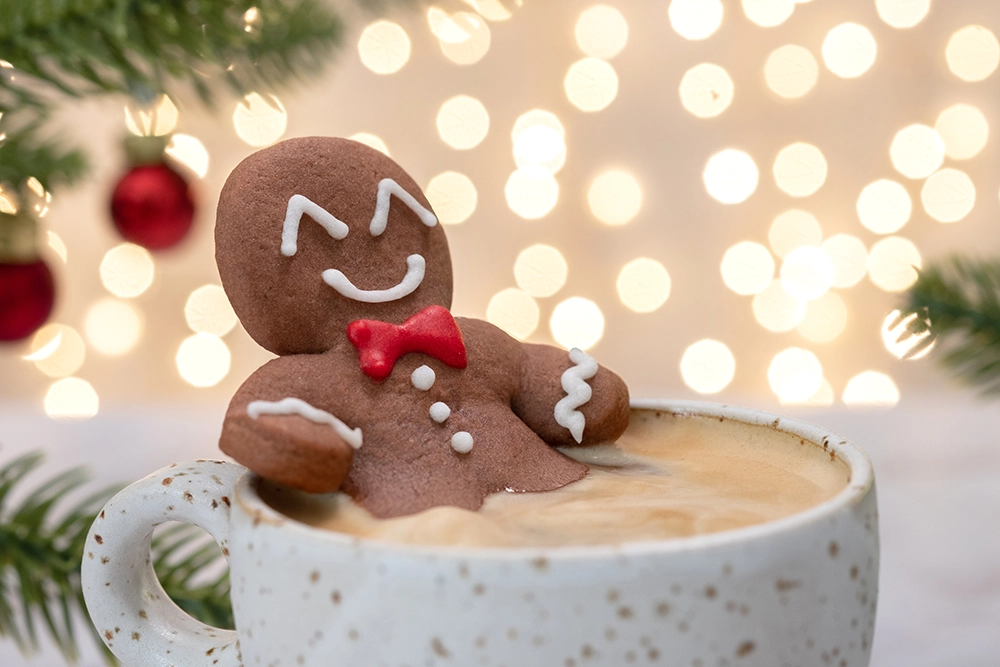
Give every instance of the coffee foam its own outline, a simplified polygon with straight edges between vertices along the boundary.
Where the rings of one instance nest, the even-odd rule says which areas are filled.
[[[308,525],[370,539],[424,545],[498,547],[590,545],[677,538],[745,527],[789,516],[830,499],[848,484],[849,471],[845,463],[816,444],[779,430],[718,418],[674,415],[668,412],[634,409],[628,431],[613,445],[563,450],[591,468],[586,478],[557,490],[543,493],[497,493],[488,497],[479,512],[446,506],[387,520],[376,519],[344,494],[311,495],[264,483],[259,486],[262,498],[276,510]]]

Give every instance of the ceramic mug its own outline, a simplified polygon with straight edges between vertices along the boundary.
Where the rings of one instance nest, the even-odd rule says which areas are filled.
[[[873,471],[867,456],[855,445],[819,427],[757,411],[693,402],[651,401],[636,407],[740,421],[759,429],[784,431],[822,446],[848,465],[850,482],[834,498],[789,517],[739,529],[678,539],[586,547],[526,548],[427,547],[371,541],[306,526],[277,513],[257,496],[258,477],[235,465],[214,460],[172,465],[126,488],[108,503],[91,529],[84,558],[83,587],[92,620],[114,654],[128,667],[271,666],[454,667],[621,667],[632,663],[714,667],[718,665],[826,665],[860,667],[868,665],[876,607],[878,560],[877,514]],[[216,539],[229,561],[236,632],[203,625],[177,608],[164,593],[150,565],[149,548],[153,527],[168,520],[201,526]]]

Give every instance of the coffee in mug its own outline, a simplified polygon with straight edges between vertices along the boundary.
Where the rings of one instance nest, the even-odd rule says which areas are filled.
[[[762,436],[760,429],[732,420],[680,415],[657,410],[633,410],[628,431],[614,443],[588,448],[563,448],[562,452],[590,466],[587,477],[557,490],[540,493],[495,492],[477,512],[450,506],[435,507],[413,515],[389,519],[377,519],[344,493],[312,494],[265,482],[259,488],[262,499],[279,512],[310,526],[369,539],[421,545],[485,547],[540,547],[605,544],[678,538],[746,527],[789,516],[831,499],[848,484],[849,468],[821,446],[780,430]]]

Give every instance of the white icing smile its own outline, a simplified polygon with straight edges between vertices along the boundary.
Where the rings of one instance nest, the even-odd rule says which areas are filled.
[[[326,269],[322,275],[324,281],[342,295],[353,300],[371,303],[382,303],[397,300],[410,294],[418,288],[424,278],[426,265],[424,258],[418,254],[412,254],[407,259],[408,270],[406,274],[398,284],[390,288],[381,290],[363,290],[355,286],[341,271],[334,269]]]

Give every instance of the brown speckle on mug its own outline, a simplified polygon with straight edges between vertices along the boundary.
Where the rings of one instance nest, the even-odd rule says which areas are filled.
[[[443,644],[440,638],[434,637],[431,642],[431,647],[434,653],[438,656],[442,658],[446,659],[450,658],[450,653]]]
[[[736,652],[736,656],[741,658],[746,657],[752,653],[755,648],[755,642],[748,640],[742,643],[737,647]]]

